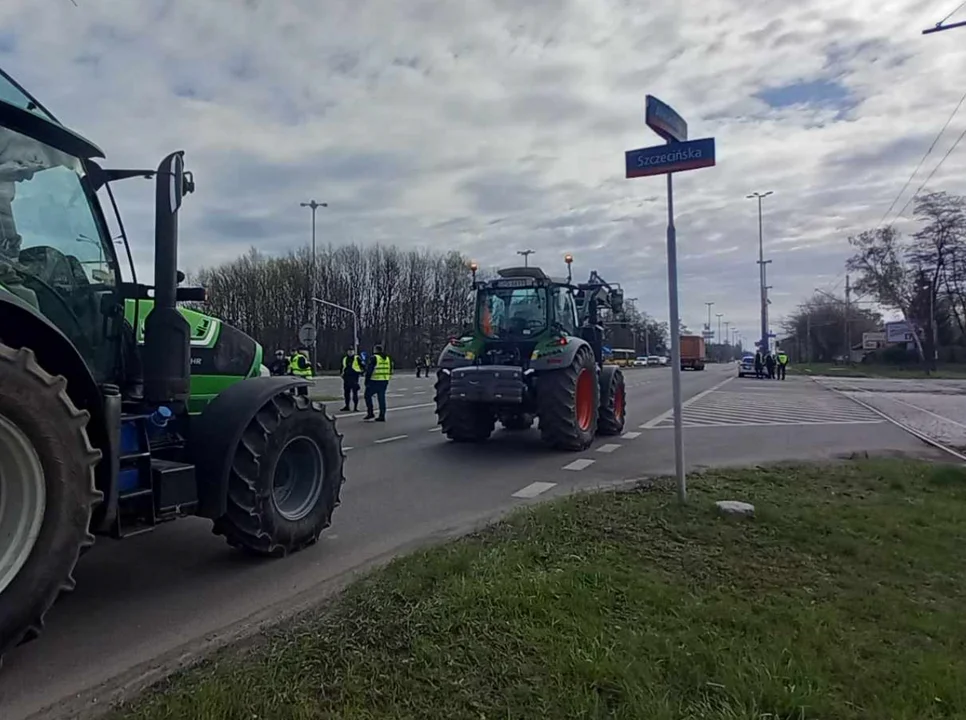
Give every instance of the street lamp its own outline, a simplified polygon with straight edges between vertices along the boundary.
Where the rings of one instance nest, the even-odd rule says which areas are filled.
[[[535,251],[531,249],[527,249],[523,250],[517,251],[517,254],[524,257],[525,267],[528,267],[528,256],[535,253]]]
[[[347,313],[352,316],[353,324],[353,348],[355,353],[358,354],[359,339],[358,330],[358,315],[354,310],[336,303],[319,298],[313,297],[313,309],[318,304],[324,305]]]
[[[773,194],[773,190],[762,193],[757,192],[747,195],[746,199],[757,199],[758,208],[759,254],[758,263],[760,267],[761,339],[761,349],[763,353],[767,351],[769,346],[768,333],[768,317],[766,279],[766,264],[772,261],[765,261],[763,255],[762,199]]]
[[[929,292],[930,333],[932,342],[933,367],[934,371],[938,362],[938,338],[937,325],[935,321],[935,287],[934,283],[930,282],[925,284],[919,285],[919,289],[926,290]],[[915,326],[911,330],[915,332]]]
[[[711,327],[711,320],[712,308],[715,303],[713,302],[704,302],[708,309],[708,321],[706,327],[707,333],[706,337],[712,334]]]
[[[311,268],[310,272],[311,288],[311,294],[314,295],[317,289],[316,256],[316,210],[321,207],[328,208],[328,203],[319,203],[313,199],[313,201],[299,203],[301,207],[307,207],[311,209],[312,218],[311,231]],[[318,323],[317,306],[313,302],[311,310],[311,321],[317,332]],[[313,350],[313,361],[317,363],[317,341]]]

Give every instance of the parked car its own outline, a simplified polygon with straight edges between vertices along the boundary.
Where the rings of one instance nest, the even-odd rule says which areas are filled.
[[[743,356],[739,362],[738,375],[739,379],[748,375],[755,375],[754,360],[754,355],[748,354]]]
[[[635,358],[633,365],[635,367],[644,367],[648,365],[648,357],[640,356]]]
[[[649,366],[661,366],[661,358],[657,356],[648,356],[646,359],[646,364]]]

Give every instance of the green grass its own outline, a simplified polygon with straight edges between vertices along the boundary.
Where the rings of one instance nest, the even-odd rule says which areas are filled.
[[[369,719],[602,718],[726,720],[904,718],[909,720],[966,717],[966,477],[962,468],[895,460],[710,472],[693,478],[690,504],[682,509],[664,484],[628,492],[579,496],[526,510],[480,534],[405,558],[353,585],[340,599],[295,623],[271,632],[247,651],[229,650],[176,677],[109,716],[114,720],[269,718],[273,720]],[[712,512],[713,499],[742,498],[757,504],[755,520],[723,519]]]
[[[861,364],[847,366],[828,363],[814,363],[799,365],[789,365],[788,370],[789,374],[810,375],[822,375],[836,377],[878,378],[921,379],[966,379],[966,365],[941,365],[934,371],[928,371],[924,368],[914,367],[906,368],[898,366]]]

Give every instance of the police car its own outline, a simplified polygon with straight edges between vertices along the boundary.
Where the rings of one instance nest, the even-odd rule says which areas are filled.
[[[739,378],[745,377],[745,375],[755,375],[754,360],[754,355],[747,354],[742,357],[739,364],[738,375]]]

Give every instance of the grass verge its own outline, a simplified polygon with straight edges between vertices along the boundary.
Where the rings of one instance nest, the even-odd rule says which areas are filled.
[[[402,559],[352,586],[342,597],[312,615],[272,632],[248,651],[227,650],[110,714],[111,720],[383,718],[619,718],[731,720],[742,718],[952,718],[966,715],[966,564],[966,471],[899,459],[709,472],[693,478],[690,504],[681,509],[663,485],[626,492],[579,496],[527,509],[482,533]],[[713,499],[745,498],[758,506],[755,520],[727,520],[712,512]]]
[[[830,364],[816,364],[790,365],[788,369],[789,374],[810,375],[819,375],[837,377],[876,378],[907,379],[966,379],[966,368],[962,365],[940,365],[934,372],[918,367],[906,368],[898,366],[859,364],[849,366]]]

